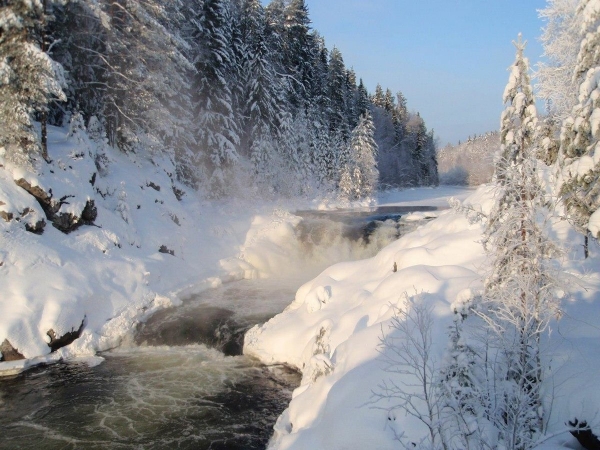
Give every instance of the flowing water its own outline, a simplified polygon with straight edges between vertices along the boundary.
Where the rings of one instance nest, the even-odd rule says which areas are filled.
[[[281,366],[265,366],[241,354],[244,332],[255,324],[264,322],[282,310],[291,302],[298,287],[328,265],[338,261],[370,256],[416,224],[402,222],[401,215],[409,211],[396,209],[327,213],[297,212],[303,219],[297,227],[298,246],[303,255],[303,269],[285,277],[234,282],[186,299],[181,306],[160,311],[137,329],[130,344],[103,354],[104,362],[93,367],[85,363],[64,363],[34,369],[13,378],[0,380],[0,448],[47,449],[265,449],[271,434],[274,423],[291,399],[291,392],[300,383],[299,374]],[[420,207],[410,211],[431,209]]]

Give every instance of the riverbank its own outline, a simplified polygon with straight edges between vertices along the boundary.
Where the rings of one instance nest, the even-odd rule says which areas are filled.
[[[137,325],[156,311],[179,304],[181,297],[216,287],[230,280],[269,276],[276,268],[278,275],[298,262],[298,246],[293,247],[294,224],[300,219],[289,212],[301,209],[331,209],[339,205],[333,200],[284,200],[277,202],[258,202],[248,199],[234,199],[227,201],[206,201],[176,181],[172,164],[166,159],[144,158],[115,151],[104,143],[92,141],[84,132],[51,127],[49,137],[51,163],[43,165],[39,172],[28,172],[1,160],[0,175],[0,339],[4,361],[0,363],[0,373],[11,375],[37,364],[72,358],[93,358],[97,353],[117,346]],[[321,265],[309,264],[316,273],[328,264],[345,259],[353,249],[337,246],[332,240],[329,253],[322,258]],[[447,196],[448,192],[429,189],[405,191],[427,202],[432,198]],[[78,336],[71,344],[58,348],[62,344]]]
[[[419,329],[413,327],[404,333],[394,318],[403,311],[429,310],[431,315],[431,345],[428,362],[435,373],[442,366],[450,340],[449,334],[457,308],[481,292],[489,258],[481,245],[483,227],[480,221],[470,219],[465,211],[488,213],[493,203],[493,188],[483,186],[461,203],[463,208],[441,212],[439,217],[387,246],[373,258],[333,265],[301,287],[286,310],[266,323],[250,330],[246,335],[244,352],[268,364],[287,364],[303,372],[302,383],[295,391],[289,407],[279,418],[269,448],[273,450],[319,448],[362,448],[395,449],[399,444],[416,445],[429,434],[426,425],[427,410],[423,400],[422,383],[418,377],[419,358],[407,367],[399,364],[388,366],[382,356],[382,339],[389,335],[398,346],[407,339],[418,339],[408,346],[418,344]],[[576,443],[564,423],[571,419],[586,420],[595,431],[600,402],[600,391],[596,380],[600,365],[596,350],[600,332],[592,318],[600,317],[600,248],[595,244],[589,259],[584,261],[580,236],[572,230],[566,221],[555,220],[548,233],[567,250],[563,268],[574,282],[561,307],[561,319],[551,324],[552,332],[543,343],[548,370],[543,387],[545,407],[548,412],[546,433],[544,449],[572,448]],[[403,407],[406,395],[410,395],[410,406]]]

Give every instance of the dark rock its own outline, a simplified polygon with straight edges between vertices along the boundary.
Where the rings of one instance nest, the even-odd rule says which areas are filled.
[[[6,222],[10,222],[13,218],[13,214],[11,212],[7,212],[2,210],[0,210],[0,218],[4,219]]]
[[[95,184],[97,173],[98,172],[94,172],[89,182],[90,182],[90,183],[93,187]]]
[[[172,190],[178,201],[181,201],[185,193],[184,191],[178,188],[174,185],[172,185]]]
[[[83,224],[89,225],[93,224],[97,217],[98,212],[94,200],[88,200],[82,212],[81,216],[81,220]]]
[[[17,350],[19,349],[14,348],[10,342],[6,338],[0,345],[0,352],[2,352],[2,357],[0,358],[0,362],[21,360],[25,359],[24,355]]]
[[[76,330],[72,329],[71,331],[66,333],[62,336],[57,336],[54,330],[50,329],[47,334],[50,338],[48,345],[53,353],[54,352],[61,348],[70,344],[75,340],[79,338],[85,326],[86,318],[84,317],[79,328]]]
[[[150,183],[147,183],[147,186],[152,188],[157,191],[160,191],[161,189],[161,187],[152,182],[148,182]]]
[[[70,213],[62,213],[54,216],[52,221],[52,225],[59,230],[65,233],[68,233],[76,229],[79,225],[77,216]]]
[[[33,224],[29,223],[25,223],[25,228],[26,230],[35,234],[42,234],[46,225],[46,223],[43,219]]]
[[[158,251],[161,253],[169,254],[173,256],[175,255],[174,250],[169,249],[169,248],[164,245],[161,245]]]

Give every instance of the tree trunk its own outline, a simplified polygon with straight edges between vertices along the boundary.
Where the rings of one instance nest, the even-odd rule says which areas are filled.
[[[40,115],[41,135],[41,144],[42,156],[46,162],[51,162],[48,155],[47,140],[47,120],[48,116],[47,111],[47,105],[44,105],[42,111]],[[41,44],[40,42],[41,51],[45,53],[47,52],[46,37],[46,27],[47,25],[46,20],[47,0],[43,0],[42,5],[42,13],[41,36]]]

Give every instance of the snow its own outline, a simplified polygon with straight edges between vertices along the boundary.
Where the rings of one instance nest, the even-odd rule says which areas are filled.
[[[70,136],[65,129],[51,127],[49,136],[51,164],[44,164],[38,172],[22,170],[0,159],[0,211],[13,213],[12,221],[0,220],[0,342],[6,339],[27,358],[28,362],[0,363],[0,374],[26,369],[37,357],[49,355],[47,332],[52,329],[59,336],[78,328],[85,320],[85,328],[81,337],[57,353],[60,358],[87,357],[115,346],[154,311],[180,303],[180,297],[219,286],[223,281],[253,277],[257,269],[237,257],[250,229],[262,220],[265,227],[278,226],[278,217],[272,204],[250,204],[235,200],[217,203],[206,202],[190,191],[178,202],[172,188],[186,189],[170,179],[174,169],[168,160],[149,160],[134,154],[124,154],[87,138],[85,134]],[[54,228],[35,199],[12,181],[21,178],[53,194],[54,199],[68,196],[58,213],[69,212],[79,215],[88,200],[94,200],[99,213],[93,226],[85,225],[66,235]],[[42,235],[36,235],[25,230],[24,225],[42,219],[48,222]],[[161,245],[173,251],[174,255],[159,252]],[[228,267],[227,257],[236,260],[235,267]],[[95,172],[96,178],[93,187],[90,181]],[[21,217],[26,207],[31,211]],[[238,270],[245,264],[247,271]]]
[[[294,300],[285,311],[264,324],[253,328],[246,335],[244,352],[268,364],[284,363],[302,370],[302,385],[295,391],[289,407],[279,418],[269,448],[278,450],[316,448],[398,448],[400,435],[406,443],[419,442],[428,432],[422,422],[406,413],[394,403],[373,402],[373,393],[384,381],[396,377],[395,382],[414,390],[416,380],[409,375],[386,372],[380,351],[382,335],[389,332],[394,311],[421,302],[434,310],[433,351],[435,361],[441,363],[448,341],[448,329],[453,319],[453,312],[464,308],[481,290],[487,261],[481,242],[482,224],[472,217],[488,213],[494,203],[494,189],[484,186],[462,200],[460,208],[439,212],[439,217],[387,246],[372,258],[332,265],[299,289]],[[566,270],[579,280],[562,306],[563,318],[552,325],[552,332],[546,342],[551,370],[545,386],[545,393],[552,398],[548,435],[557,435],[546,440],[542,448],[560,448],[566,442],[574,443],[563,424],[575,417],[584,418],[596,425],[600,395],[596,380],[599,367],[595,348],[600,332],[591,317],[598,317],[600,310],[600,278],[597,271],[600,255],[596,248],[589,260],[582,263],[581,251],[570,250],[576,259],[565,263]],[[554,236],[561,236],[563,244],[576,246],[577,236],[566,223],[557,221],[552,232]],[[394,194],[384,194],[379,201],[394,203]],[[419,200],[410,198],[411,191],[404,191],[404,204]],[[396,262],[397,272],[392,271]]]
[[[335,229],[324,239],[320,255],[302,244],[294,229],[301,218],[289,212],[325,204],[334,207],[336,202],[318,200],[313,203],[287,201],[285,205],[237,200],[208,202],[188,190],[179,202],[172,188],[187,190],[171,178],[174,168],[169,160],[122,153],[109,147],[101,140],[95,141],[76,127],[71,130],[49,127],[49,153],[53,163],[44,163],[35,171],[16,167],[0,158],[0,211],[13,214],[10,221],[0,218],[0,343],[5,339],[29,360],[23,363],[0,363],[0,373],[24,369],[39,358],[50,354],[48,331],[53,330],[58,337],[85,325],[82,336],[51,358],[93,357],[96,353],[119,345],[141,321],[157,310],[180,303],[182,298],[233,280],[298,274],[303,271],[316,274],[332,262],[374,254],[379,242],[367,249],[342,241]],[[98,212],[94,225],[83,225],[67,235],[53,227],[37,201],[13,181],[21,178],[53,195],[54,200],[65,198],[58,212],[79,215],[87,202],[93,199]],[[391,204],[430,204],[441,193],[436,190],[424,189],[386,194]],[[25,223],[34,224],[43,219],[47,222],[42,235],[25,231]],[[444,192],[449,196],[463,191],[450,189]],[[159,252],[162,245],[175,254]]]
[[[284,312],[247,332],[244,353],[268,364],[289,364],[303,373],[302,384],[294,392],[292,402],[276,423],[270,449],[342,448],[398,448],[398,437],[416,443],[428,432],[421,421],[406,414],[393,403],[373,402],[373,390],[397,374],[385,372],[379,346],[396,312],[422,303],[433,310],[433,358],[440,364],[448,344],[448,333],[455,311],[462,311],[481,290],[488,259],[481,245],[482,221],[494,204],[495,189],[484,185],[475,190],[451,187],[391,191],[353,206],[435,206],[439,211],[412,213],[402,218],[406,224],[433,219],[379,251],[341,241],[335,229],[313,246],[301,239],[297,226],[304,219],[293,212],[306,208],[331,210],[340,204],[325,198],[312,203],[254,204],[241,200],[207,202],[189,191],[178,201],[172,188],[185,189],[171,179],[171,162],[117,152],[82,135],[69,136],[65,129],[50,128],[52,163],[35,172],[18,169],[0,159],[0,211],[14,215],[12,220],[0,219],[0,341],[6,339],[29,359],[0,363],[0,374],[15,374],[34,365],[75,357],[90,365],[102,363],[96,352],[116,347],[140,322],[159,309],[180,304],[182,298],[233,280],[314,274],[314,278],[302,285]],[[544,390],[552,402],[547,433],[557,435],[543,443],[549,450],[573,442],[563,424],[576,416],[597,426],[600,394],[596,381],[600,366],[596,348],[600,333],[595,321],[600,312],[600,251],[593,243],[589,260],[582,261],[581,238],[565,221],[554,221],[550,234],[569,248],[564,267],[574,281],[545,345],[550,371]],[[39,204],[13,181],[20,178],[53,193],[53,198],[68,197],[59,211],[80,214],[87,201],[93,199],[99,212],[94,226],[85,225],[66,235],[48,224],[41,236],[26,231],[24,225],[46,217]],[[55,353],[50,353],[47,333],[51,328],[58,335],[77,329],[84,320],[83,336]],[[600,216],[593,214],[588,225],[592,232],[600,232]],[[173,255],[158,251],[161,246],[173,251]],[[414,383],[407,374],[399,382]]]

